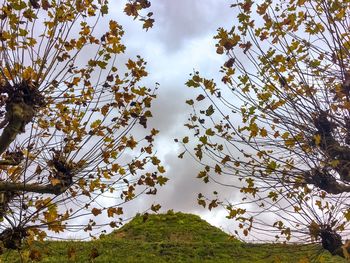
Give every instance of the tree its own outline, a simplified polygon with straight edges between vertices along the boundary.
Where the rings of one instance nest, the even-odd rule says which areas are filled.
[[[145,61],[140,57],[128,60],[123,68],[118,59],[126,48],[121,40],[124,32],[121,25],[114,20],[106,21],[108,2],[104,0],[37,1],[3,0],[0,12],[0,62],[0,105],[1,109],[0,162],[1,173],[0,186],[0,239],[2,248],[19,250],[25,239],[29,245],[33,240],[42,240],[49,234],[80,229],[90,231],[97,227],[108,225],[115,227],[119,225],[123,211],[123,205],[144,193],[155,194],[158,186],[164,184],[167,179],[160,175],[164,170],[153,150],[153,142],[158,130],[147,128],[147,121],[152,115],[150,109],[157,88],[145,88],[140,82],[147,74]],[[142,16],[142,10],[150,7],[150,2],[145,0],[133,0],[127,2],[124,10],[126,14],[142,21],[145,29],[151,28],[153,21],[151,12]],[[110,218],[109,222],[97,222],[95,218],[101,213]],[[107,32],[99,33],[98,23],[108,23]],[[136,127],[144,128],[147,134],[138,130],[138,136],[129,133]],[[100,202],[106,194],[114,202]],[[76,219],[84,216],[84,223],[77,223]],[[158,205],[153,205],[152,210],[160,209]]]
[[[201,88],[201,95],[186,102],[193,107],[193,112],[185,126],[194,131],[191,142],[187,136],[181,141],[186,150],[205,167],[197,176],[206,182],[211,181],[239,190],[243,199],[226,201],[217,191],[212,197],[198,194],[198,203],[205,206],[209,203],[209,210],[222,204],[228,211],[228,217],[237,220],[244,235],[253,234],[266,239],[272,233],[278,239],[321,242],[322,246],[334,255],[349,257],[349,247],[344,240],[349,232],[350,209],[348,204],[350,188],[350,80],[349,53],[350,48],[349,19],[350,7],[348,1],[293,0],[287,1],[266,1],[260,4],[250,0],[238,0],[231,6],[237,13],[236,25],[228,30],[221,27],[215,37],[217,53],[227,56],[227,60],[221,68],[223,88],[217,86],[214,80],[204,78],[196,71],[186,84],[190,87]],[[190,142],[196,143],[192,149]]]

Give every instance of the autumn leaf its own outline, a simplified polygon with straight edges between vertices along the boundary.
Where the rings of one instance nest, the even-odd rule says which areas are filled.
[[[161,206],[158,204],[154,205],[153,206],[152,204],[151,209],[153,212],[158,212],[160,210]]]
[[[67,256],[69,260],[73,260],[74,261],[76,257],[76,249],[73,247],[68,247],[67,252]]]
[[[200,84],[198,80],[194,77],[193,78],[189,80],[185,83],[187,85],[185,86],[196,88],[200,87]]]
[[[267,130],[265,128],[261,128],[260,130],[260,134],[262,137],[266,137],[268,134],[267,135]]]
[[[121,207],[115,208],[116,207],[111,207],[107,209],[107,213],[108,217],[114,217],[114,214],[119,215],[123,214],[123,209]]]
[[[196,175],[206,183],[212,178],[211,183],[230,188],[238,188],[242,196],[239,205],[244,206],[255,204],[256,209],[245,212],[245,216],[239,216],[238,208],[233,206],[229,196],[222,195],[222,200],[229,213],[228,218],[235,219],[245,236],[252,232],[267,235],[278,228],[279,232],[276,238],[290,241],[293,237],[301,240],[316,239],[333,255],[337,253],[346,259],[348,252],[343,252],[341,239],[349,229],[345,226],[348,220],[346,195],[349,191],[349,163],[346,157],[350,147],[350,123],[348,119],[350,88],[348,63],[342,53],[350,49],[349,34],[341,29],[346,22],[349,7],[336,2],[320,6],[314,1],[290,1],[286,4],[275,1],[256,2],[249,0],[243,0],[230,5],[236,11],[236,23],[228,29],[220,27],[214,37],[217,54],[226,56],[226,62],[220,68],[222,84],[219,89],[213,79],[203,78],[197,71],[185,85],[201,89],[212,104],[194,103],[203,99],[197,95],[191,101],[192,111],[185,125],[191,132],[191,142],[198,142],[192,148],[188,145],[183,146],[202,167],[211,167],[216,173],[208,175],[211,171],[205,169]],[[340,237],[336,247],[330,248],[324,233],[326,229],[334,236]],[[275,214],[277,223],[271,227],[265,217],[272,211],[281,211]],[[231,182],[216,177],[220,175],[222,167],[232,180]],[[286,210],[293,219],[294,224],[290,224],[285,215]],[[344,211],[343,217],[339,218],[334,211]],[[300,229],[310,229],[309,233],[301,234]],[[341,51],[333,51],[335,42]],[[336,31],[345,32],[340,39]],[[199,198],[201,206],[204,198]],[[321,18],[328,17],[332,20],[325,20]]]
[[[215,132],[211,129],[207,129],[205,133],[206,135],[211,136],[215,135]]]
[[[149,18],[145,20],[143,26],[143,28],[147,30],[152,27],[153,27],[153,25],[155,21],[154,19],[150,18]]]
[[[60,180],[56,178],[53,178],[50,180],[52,185],[54,186],[62,184],[61,183],[61,181]]]
[[[243,232],[244,236],[248,236],[248,232],[249,233],[247,229],[243,229],[245,230]]]
[[[178,158],[182,159],[183,158],[185,153],[187,152],[185,151],[183,152],[178,155]]]
[[[189,137],[187,136],[183,138],[182,141],[184,144],[188,143],[189,141]]]
[[[102,210],[101,209],[93,208],[91,211],[94,216],[96,216],[102,213]]]
[[[214,113],[214,109],[213,105],[210,105],[205,112],[206,116],[210,116]]]
[[[201,94],[199,95],[198,95],[196,99],[197,101],[201,101],[205,99],[205,96]]]
[[[91,249],[89,256],[90,259],[92,260],[98,257],[100,254],[97,248],[95,248],[95,247]]]
[[[162,166],[158,166],[158,171],[161,173],[165,173],[165,168]]]
[[[350,209],[348,209],[345,213],[344,211],[344,216],[347,221],[350,221]]]
[[[206,207],[206,203],[205,200],[201,199],[198,199],[198,204],[204,207],[205,208]]]
[[[219,174],[223,173],[222,172],[222,171],[221,167],[217,164],[215,166],[215,172]]]
[[[320,134],[316,134],[315,136],[314,134],[314,139],[316,146],[319,146],[321,142],[321,135]]]
[[[40,251],[36,249],[31,249],[30,251],[29,258],[33,261],[41,261],[42,259],[42,255]]]
[[[41,0],[41,5],[43,9],[47,11],[48,9],[52,7],[49,2],[48,0]]]
[[[222,46],[218,46],[220,47],[217,47],[216,52],[221,55],[222,54],[224,53],[224,48]]]

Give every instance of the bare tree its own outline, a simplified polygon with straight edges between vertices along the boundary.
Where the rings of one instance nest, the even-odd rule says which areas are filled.
[[[99,0],[41,1],[3,0],[0,11],[0,116],[1,120],[0,157],[0,239],[2,246],[8,249],[19,249],[23,241],[42,240],[52,231],[57,233],[82,229],[89,231],[96,227],[107,225],[115,228],[120,223],[124,203],[130,202],[141,194],[155,194],[157,185],[163,185],[167,179],[159,174],[165,172],[153,150],[153,140],[158,131],[154,129],[147,129],[147,121],[152,115],[150,109],[157,88],[146,88],[139,82],[148,74],[145,68],[146,62],[139,56],[126,62],[124,67],[118,60],[126,48],[121,40],[124,32],[120,24],[114,20],[107,21],[104,16],[108,13],[108,2]],[[150,7],[150,1],[127,1],[124,10],[126,14],[142,21],[146,30],[153,24],[152,13],[142,16],[142,10]],[[99,223],[95,217],[102,213],[111,221]],[[107,26],[107,31],[98,33],[100,22]],[[146,133],[140,131],[133,135],[129,132],[138,127],[145,129]],[[160,209],[158,205],[153,205],[152,210]],[[106,195],[112,202],[103,201]],[[84,221],[76,221],[83,216]]]
[[[181,142],[190,154],[205,166],[198,176],[206,182],[210,180],[240,191],[243,199],[225,201],[225,197],[215,192],[213,198],[199,194],[198,202],[204,206],[209,202],[209,209],[222,204],[228,211],[228,217],[236,219],[244,234],[266,239],[273,237],[306,242],[319,241],[329,252],[348,258],[349,247],[344,240],[349,232],[350,209],[348,201],[350,189],[350,118],[349,17],[350,5],[344,1],[268,1],[258,4],[250,0],[237,1],[231,6],[238,14],[233,27],[229,30],[220,27],[216,36],[217,53],[228,57],[221,69],[224,88],[218,87],[213,80],[206,79],[195,72],[186,86],[202,89],[202,94],[195,99],[186,101],[194,108],[186,126],[195,132],[192,141],[186,136]],[[189,141],[196,144],[192,151]]]

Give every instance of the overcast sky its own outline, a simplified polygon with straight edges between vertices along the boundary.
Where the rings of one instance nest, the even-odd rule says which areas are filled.
[[[134,20],[123,13],[125,0],[120,1],[111,1],[108,16],[99,21],[94,35],[103,34],[108,26],[108,22],[111,18],[123,26],[125,33],[123,41],[127,49],[124,55],[119,56],[117,64],[121,69],[128,58],[135,58],[138,54],[147,61],[147,69],[149,76],[143,80],[142,85],[153,88],[159,83],[157,98],[153,103],[152,108],[153,119],[149,122],[148,128],[157,128],[160,132],[154,144],[158,155],[166,169],[166,177],[170,179],[165,186],[159,188],[156,196],[142,195],[125,206],[124,213],[126,218],[132,218],[136,213],[145,211],[153,203],[162,204],[161,212],[165,212],[170,209],[183,212],[196,214],[210,223],[233,235],[235,228],[235,221],[226,219],[226,211],[217,209],[210,212],[197,204],[198,193],[209,194],[218,191],[226,200],[235,201],[240,201],[242,197],[232,188],[223,188],[213,183],[204,184],[202,180],[196,177],[201,168],[194,159],[185,155],[184,160],[177,157],[184,150],[174,142],[175,137],[180,139],[192,133],[184,126],[192,109],[184,102],[188,99],[193,99],[197,97],[199,91],[187,87],[185,83],[194,70],[199,71],[206,78],[213,78],[220,86],[221,78],[219,71],[226,58],[217,54],[213,37],[219,27],[231,28],[236,17],[227,0],[152,0],[152,6],[148,11],[154,12],[155,25],[147,32],[142,29],[142,23]],[[68,233],[65,237],[75,239],[88,238],[87,233],[81,231]],[[97,200],[103,207],[117,205],[115,198],[105,198]],[[74,224],[86,224],[89,218],[82,217],[75,219]],[[95,219],[102,224],[110,221],[107,217],[101,215]],[[138,135],[144,135],[144,131],[136,128],[131,133]],[[82,60],[91,56],[88,48],[82,56]],[[98,234],[103,229],[97,229],[93,234]],[[110,227],[107,231],[111,231]]]
[[[164,212],[170,209],[197,214],[211,223],[222,228],[226,231],[233,232],[230,226],[233,222],[226,221],[224,211],[217,210],[211,213],[198,205],[196,200],[198,192],[207,193],[219,190],[217,186],[210,184],[205,184],[195,177],[200,169],[193,159],[189,158],[181,159],[176,158],[182,149],[174,142],[174,138],[180,138],[189,133],[183,125],[188,117],[191,109],[184,100],[195,97],[195,91],[186,87],[185,83],[194,70],[199,70],[204,77],[219,79],[219,70],[225,58],[216,54],[215,42],[213,38],[219,26],[228,27],[232,26],[235,17],[228,0],[154,0],[150,9],[154,14],[155,22],[154,27],[147,32],[143,31],[141,24],[122,14],[122,9],[120,3],[110,6],[110,18],[119,21],[125,30],[125,36],[124,41],[127,47],[126,56],[130,57],[140,54],[148,63],[149,76],[144,83],[152,88],[156,82],[161,83],[158,92],[158,97],[153,106],[153,113],[154,117],[150,125],[160,130],[160,134],[157,139],[155,144],[158,154],[167,170],[166,176],[170,179],[166,186],[162,187],[153,201],[161,204]],[[150,201],[143,198],[134,201],[128,209],[130,214],[143,211],[148,205]],[[227,198],[235,198],[237,194],[231,189],[221,189]]]

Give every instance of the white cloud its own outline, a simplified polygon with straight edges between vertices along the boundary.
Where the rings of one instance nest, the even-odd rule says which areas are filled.
[[[176,158],[180,152],[179,146],[174,142],[174,138],[180,138],[188,133],[184,125],[191,109],[185,104],[185,100],[196,96],[197,91],[190,89],[184,85],[193,70],[197,70],[209,78],[219,78],[218,72],[224,58],[216,54],[214,36],[218,27],[226,25],[232,16],[227,0],[154,0],[151,9],[154,13],[156,21],[154,27],[147,32],[142,29],[142,24],[122,14],[121,4],[116,4],[110,8],[111,14],[107,17],[117,21],[122,24],[125,31],[125,36],[123,41],[127,47],[126,53],[118,59],[120,64],[130,57],[141,55],[148,63],[148,70],[150,74],[143,84],[150,87],[154,87],[156,82],[161,83],[158,92],[158,97],[154,102],[152,110],[154,117],[149,126],[159,129],[160,133],[155,143],[158,154],[167,170],[166,176],[170,179],[166,186],[160,188],[157,196],[143,196],[126,206],[126,216],[131,216],[138,212],[143,212],[153,201],[163,204],[163,211],[170,209],[198,214],[217,226],[222,226],[226,231],[231,223],[225,219],[223,210],[211,213],[197,204],[197,193],[210,193],[219,188],[211,183],[205,184],[195,177],[200,169],[193,159],[187,157],[183,160]],[[97,32],[104,32],[107,23],[100,23],[97,28]],[[232,189],[220,189],[229,196],[236,197],[235,193],[231,193]],[[108,220],[101,215],[98,221]],[[114,201],[106,200],[106,204]],[[83,223],[84,219],[78,222]]]

